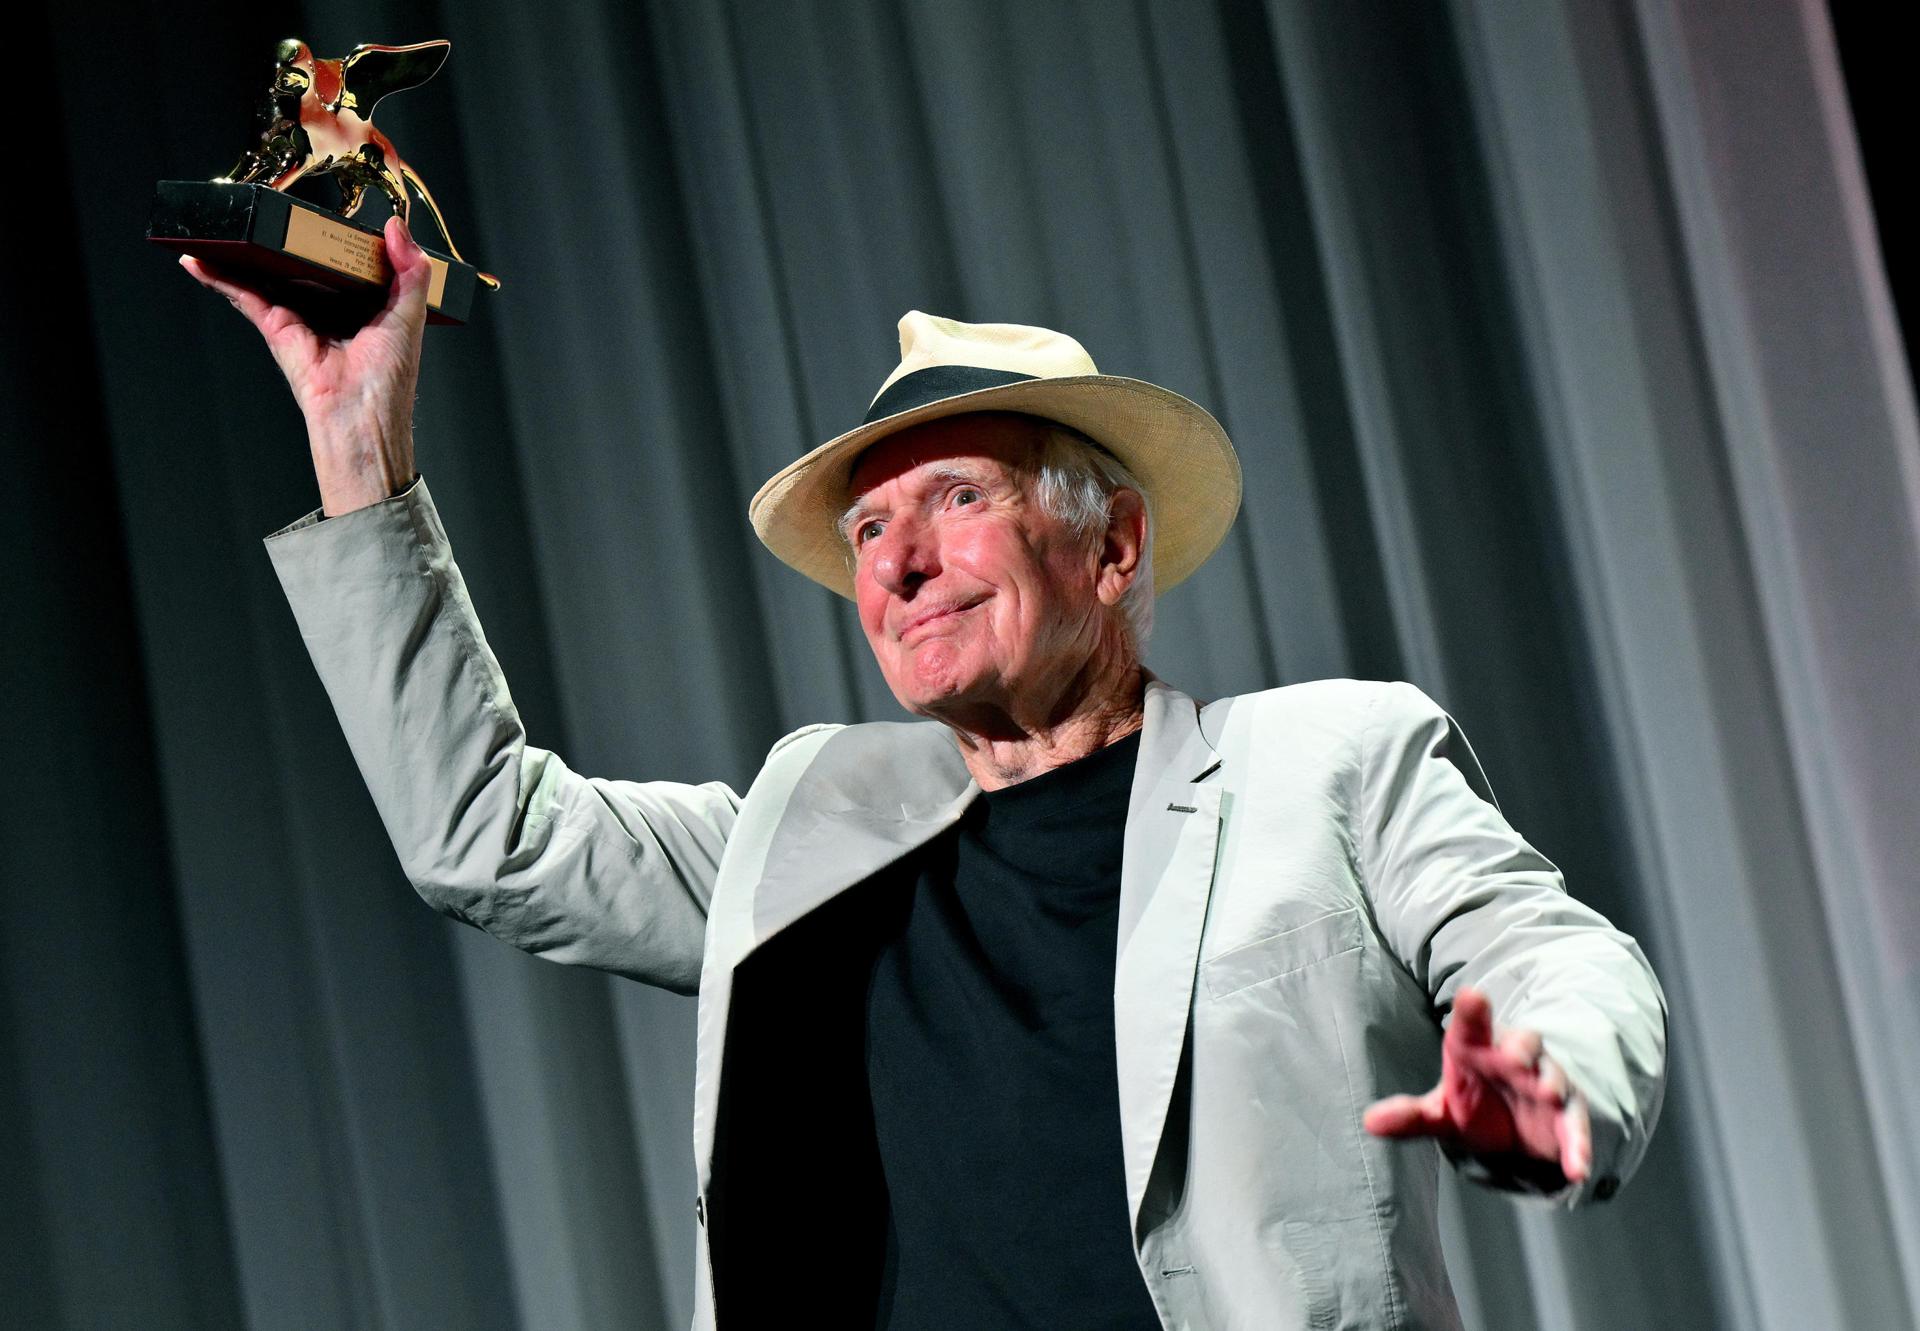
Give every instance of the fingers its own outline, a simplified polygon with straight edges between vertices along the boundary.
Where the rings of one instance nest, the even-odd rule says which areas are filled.
[[[1558,1112],[1571,1090],[1564,1070],[1543,1052],[1539,1035],[1531,1031],[1506,1032],[1494,1046],[1450,1050],[1443,1066],[1443,1080],[1452,1094],[1465,1103],[1472,1095],[1495,1096],[1507,1104],[1516,1116],[1543,1111]]]
[[[1491,1003],[1481,991],[1464,985],[1456,994],[1443,1043],[1440,1085],[1423,1096],[1395,1095],[1376,1102],[1363,1115],[1363,1126],[1374,1135],[1390,1137],[1436,1136],[1448,1138],[1474,1151],[1517,1151],[1542,1160],[1555,1161],[1566,1179],[1578,1184],[1591,1173],[1591,1127],[1586,1105],[1559,1064],[1545,1053],[1541,1034],[1529,1029],[1506,1030],[1495,1036]]]
[[[1504,1056],[1493,1043],[1491,1007],[1483,993],[1465,986],[1457,993],[1443,1041],[1440,1085],[1444,1093],[1443,1104],[1459,1124],[1465,1124],[1482,1114],[1486,1082],[1490,1075],[1497,1080],[1504,1071]]]
[[[424,327],[428,291],[432,276],[432,261],[412,238],[404,220],[397,214],[388,217],[384,230],[388,259],[395,272],[381,309],[371,322],[397,325],[411,335]],[[264,335],[271,337],[281,325],[302,322],[289,310],[272,302],[260,289],[240,281],[233,274],[214,267],[194,255],[182,255],[179,261],[183,268],[200,283],[223,296]]]
[[[1467,1081],[1477,1078],[1491,1080],[1536,1099],[1541,1091],[1564,1093],[1564,1077],[1556,1087],[1542,1085],[1543,1043],[1539,1032],[1528,1029],[1510,1029],[1495,1036],[1491,1003],[1481,991],[1464,985],[1455,997],[1452,1016],[1443,1043],[1443,1069],[1457,1081],[1451,1089],[1463,1093]]]
[[[1556,1125],[1560,1151],[1560,1164],[1563,1175],[1571,1182],[1579,1183],[1587,1177],[1591,1169],[1592,1152],[1590,1119],[1584,1097],[1575,1095],[1568,1099]]]
[[[252,324],[263,332],[267,331],[264,324],[276,306],[257,291],[236,281],[230,276],[209,267],[200,259],[191,255],[182,255],[179,261],[182,267],[203,285],[225,297]]]
[[[1476,1047],[1493,1044],[1492,1011],[1490,1002],[1482,992],[1469,986],[1463,986],[1456,994],[1452,1007],[1452,1016],[1447,1028],[1446,1041],[1451,1044]]]
[[[1542,1052],[1542,1041],[1538,1032],[1527,1029],[1515,1029],[1504,1032],[1495,1042],[1501,1053],[1518,1065],[1531,1067],[1540,1059]]]
[[[1538,1039],[1537,1035],[1535,1039],[1536,1051],[1528,1065],[1536,1070],[1536,1085],[1542,1095],[1557,1102],[1564,1101],[1570,1089],[1565,1072],[1554,1060],[1537,1051]]]
[[[1450,1128],[1442,1089],[1437,1087],[1424,1095],[1399,1094],[1381,1099],[1368,1107],[1363,1116],[1363,1128],[1378,1136],[1401,1137],[1434,1135]]]

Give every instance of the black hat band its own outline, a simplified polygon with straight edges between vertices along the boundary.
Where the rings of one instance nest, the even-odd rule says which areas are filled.
[[[958,395],[1019,382],[1035,380],[1038,376],[1004,370],[958,365],[939,365],[912,372],[895,381],[872,404],[861,423],[866,424],[905,411]]]

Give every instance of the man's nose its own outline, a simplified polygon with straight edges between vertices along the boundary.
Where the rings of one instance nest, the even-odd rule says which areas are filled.
[[[911,596],[918,586],[939,573],[938,557],[931,531],[912,517],[898,517],[889,523],[874,540],[875,547],[870,554],[874,577],[877,583],[893,596]]]

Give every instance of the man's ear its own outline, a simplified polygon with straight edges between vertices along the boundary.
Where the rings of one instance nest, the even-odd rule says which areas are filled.
[[[1144,500],[1139,493],[1129,488],[1120,488],[1110,498],[1108,523],[1100,550],[1097,593],[1103,604],[1114,605],[1131,584],[1138,572],[1145,545],[1147,520]]]

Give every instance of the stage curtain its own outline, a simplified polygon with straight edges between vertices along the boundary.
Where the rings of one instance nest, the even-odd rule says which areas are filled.
[[[360,42],[454,41],[440,76],[381,104],[377,118],[430,183],[466,256],[504,279],[464,328],[430,328],[415,422],[420,463],[533,740],[594,775],[749,782],[771,741],[803,722],[898,718],[846,604],[787,570],[756,544],[745,501],[775,468],[856,423],[897,356],[894,324],[906,309],[1069,330],[1105,370],[1166,384],[1214,410],[1241,450],[1246,502],[1224,549],[1161,604],[1148,664],[1205,698],[1333,675],[1414,680],[1460,718],[1511,820],[1651,955],[1672,1004],[1670,1092],[1652,1153],[1616,1200],[1561,1216],[1450,1184],[1446,1233],[1464,1314],[1482,1328],[1903,1327],[1920,1306],[1920,462],[1913,402],[1826,10],[1796,1],[816,0],[331,4],[306,10],[116,3],[30,7],[11,25],[12,191],[0,215],[9,292],[1,309],[6,760],[0,766],[5,916],[0,931],[0,1320],[27,1327],[683,1327],[692,1311],[691,1001],[529,958],[429,911],[404,882],[260,544],[317,503],[300,416],[254,332],[141,238],[155,180],[218,175],[246,144],[277,39],[296,33],[334,57]]]

